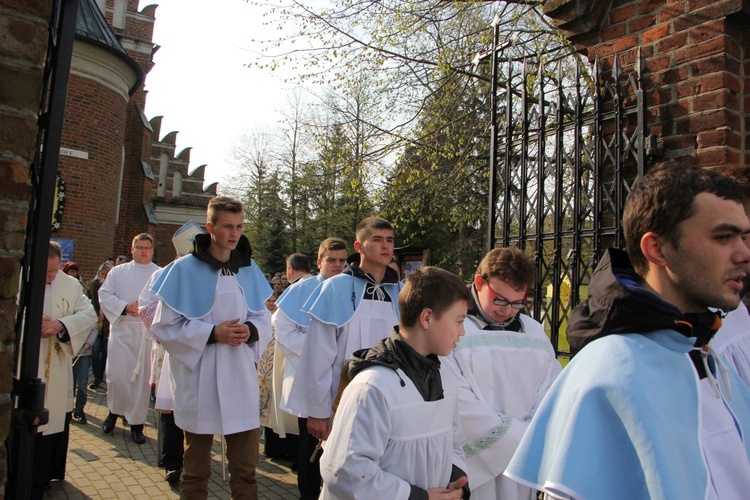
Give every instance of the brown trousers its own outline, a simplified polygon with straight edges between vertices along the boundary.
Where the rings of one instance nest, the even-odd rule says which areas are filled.
[[[242,500],[247,499],[258,500],[258,491],[256,479],[256,466],[258,461],[260,432],[258,428],[225,436],[227,465],[230,477],[231,499]],[[211,453],[214,435],[202,434],[195,434],[185,431],[185,438],[186,444],[180,486],[180,498],[188,500],[204,499],[208,498],[208,482],[210,477]]]

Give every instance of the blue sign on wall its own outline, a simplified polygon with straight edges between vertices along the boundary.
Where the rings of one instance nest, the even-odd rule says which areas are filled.
[[[67,262],[73,260],[74,240],[70,239],[56,238],[50,238],[50,241],[56,242],[60,244],[62,249],[62,260],[61,264],[63,265]]]

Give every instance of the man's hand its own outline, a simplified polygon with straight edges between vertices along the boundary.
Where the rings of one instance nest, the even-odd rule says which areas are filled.
[[[41,338],[49,338],[58,334],[62,330],[62,325],[60,321],[53,319],[48,318],[46,315],[43,319],[41,329]]]
[[[126,312],[131,315],[134,316],[138,316],[138,301],[136,300],[137,301],[131,303],[126,306]]]
[[[239,322],[239,318],[219,323],[214,328],[214,338],[217,343],[224,343],[234,347],[237,347],[243,344],[249,339],[250,333],[248,325]]]
[[[428,490],[429,499],[452,500],[460,500],[463,494],[462,489],[468,482],[468,478],[464,476],[449,484],[447,488],[432,488]]]
[[[307,428],[310,435],[317,439],[327,439],[330,433],[331,429],[329,425],[330,418],[320,418],[308,417],[307,422]]]

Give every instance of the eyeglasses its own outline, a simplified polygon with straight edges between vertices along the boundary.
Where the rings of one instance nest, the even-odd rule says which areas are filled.
[[[136,246],[135,248],[136,250],[145,251],[150,250],[154,247],[153,246],[141,247]]]
[[[495,305],[499,307],[504,307],[509,306],[515,310],[519,310],[523,309],[526,305],[526,299],[521,300],[516,302],[509,301],[503,297],[498,294],[490,287],[489,282],[485,280],[490,297]]]

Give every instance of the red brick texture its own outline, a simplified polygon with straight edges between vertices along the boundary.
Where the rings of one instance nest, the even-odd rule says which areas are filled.
[[[12,345],[15,334],[16,303],[19,284],[20,261],[23,254],[30,196],[29,167],[33,160],[38,131],[37,122],[41,104],[43,70],[48,38],[48,27],[52,10],[52,0],[0,0],[0,104],[0,151],[0,233],[0,397],[0,499],[3,498],[7,467],[6,438],[9,432],[11,410],[10,395],[12,383],[13,352]]]
[[[667,156],[695,155],[703,166],[731,165],[750,166],[750,34],[750,16],[747,11],[747,0],[614,0],[599,2],[597,14],[601,22],[595,26],[576,21],[575,16],[588,14],[584,0],[559,0],[547,14],[566,31],[566,36],[593,62],[598,56],[604,69],[613,67],[614,57],[619,57],[625,71],[631,70],[639,49],[645,59],[649,133],[656,134]]]
[[[74,239],[74,257],[86,279],[92,278],[96,269],[105,258],[123,254],[130,256],[130,247],[133,236],[146,231],[156,238],[155,261],[161,265],[170,262],[174,256],[171,236],[181,224],[150,224],[145,207],[168,205],[175,210],[199,208],[204,211],[208,200],[216,194],[216,186],[203,193],[204,169],[200,166],[188,176],[190,158],[189,149],[175,156],[176,131],[169,134],[159,142],[160,120],[145,123],[142,117],[146,96],[143,86],[135,90],[128,100],[97,82],[80,77],[71,79],[63,140],[63,146],[88,152],[90,159],[62,158],[61,175],[66,184],[67,199],[61,227],[53,236]],[[150,51],[141,49],[151,44],[156,6],[152,5],[137,12],[138,0],[129,0],[124,29],[112,28],[123,42],[129,56],[138,63],[145,76],[153,66]],[[169,156],[167,195],[157,199],[160,157],[163,150]],[[177,200],[172,193],[175,172],[181,172],[183,193]],[[111,24],[114,5],[113,0],[108,0],[104,16]],[[154,180],[148,178],[144,171],[144,161],[151,166]],[[128,47],[141,47],[140,52]],[[0,97],[4,88],[0,83]]]

